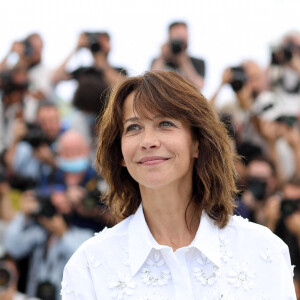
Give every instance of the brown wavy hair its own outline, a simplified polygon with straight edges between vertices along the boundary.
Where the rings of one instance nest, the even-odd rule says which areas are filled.
[[[224,126],[211,106],[205,98],[195,87],[175,72],[154,71],[156,72],[147,72],[143,75],[126,79],[118,84],[112,91],[104,113],[99,123],[99,137],[96,163],[99,171],[109,185],[109,190],[103,199],[115,218],[121,220],[134,213],[141,202],[141,197],[138,183],[131,177],[126,168],[121,166],[122,157],[121,146],[121,138],[123,130],[123,104],[125,99],[130,93],[135,92],[134,109],[142,116],[147,116],[147,111],[153,112],[185,122],[190,125],[193,137],[199,141],[199,156],[195,161],[193,173],[193,182],[192,195],[190,203],[194,202],[199,209],[195,212],[200,216],[203,209],[214,220],[216,225],[222,228],[228,223],[229,216],[233,214],[234,202],[234,197],[237,192],[235,181],[237,174],[234,165],[234,155],[230,147],[228,134]]]

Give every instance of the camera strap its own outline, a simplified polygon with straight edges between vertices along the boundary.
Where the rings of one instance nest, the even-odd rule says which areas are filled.
[[[41,281],[49,280],[53,279],[50,277],[55,277],[55,275],[53,271],[56,265],[58,264],[59,260],[59,255],[57,246],[58,240],[58,238],[53,235],[49,235],[45,244],[44,247],[42,254],[40,267],[40,271],[39,275]]]

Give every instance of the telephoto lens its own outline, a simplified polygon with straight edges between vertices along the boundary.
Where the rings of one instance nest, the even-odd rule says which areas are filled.
[[[12,279],[12,275],[10,271],[7,269],[3,263],[0,263],[0,292],[8,288]]]

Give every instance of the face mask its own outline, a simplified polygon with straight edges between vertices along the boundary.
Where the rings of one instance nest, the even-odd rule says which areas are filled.
[[[65,159],[61,157],[58,157],[57,160],[57,165],[62,171],[70,173],[79,173],[84,171],[88,168],[89,162],[89,161],[87,157],[83,157],[72,159]]]

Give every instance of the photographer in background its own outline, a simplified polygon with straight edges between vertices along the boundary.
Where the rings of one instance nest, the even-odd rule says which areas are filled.
[[[268,198],[272,196],[276,193],[278,181],[277,182],[276,171],[274,165],[267,159],[261,156],[252,159],[247,165],[245,183],[241,197],[237,210],[242,216],[248,218],[250,221],[267,226],[268,220],[266,212],[267,212]]]
[[[2,151],[7,147],[11,145],[13,141],[13,125],[14,121],[18,118],[23,118],[24,102],[25,95],[27,94],[28,90],[29,81],[28,76],[26,69],[19,67],[14,68],[0,73],[0,151]]]
[[[98,176],[92,165],[90,157],[91,155],[91,148],[85,136],[71,128],[63,133],[58,140],[57,145],[57,157],[56,161],[57,167],[44,184],[47,186],[63,186],[66,191],[67,201],[70,202],[72,210],[72,223],[79,227],[88,228],[94,231],[100,231],[106,226],[110,226],[109,219],[110,215],[103,205],[99,205],[100,194],[105,194],[107,186],[103,179]],[[56,201],[57,205],[61,204],[65,201]]]
[[[286,103],[281,94],[270,92],[265,92],[258,96],[251,110],[252,112],[252,119],[256,126],[257,131],[264,140],[266,144],[265,152],[276,167],[276,170],[279,181],[285,181],[295,176],[300,176],[300,134],[298,118],[298,112],[297,107],[291,103]]]
[[[205,64],[204,60],[196,58],[189,56],[187,51],[188,47],[188,27],[186,23],[181,21],[170,24],[168,30],[169,38],[167,42],[161,46],[161,53],[159,57],[153,60],[151,66],[151,70],[176,71],[188,80],[197,88],[200,90],[202,89],[204,84],[205,70]]]
[[[32,179],[37,182],[44,176],[50,173],[51,169],[55,167],[55,155],[54,151],[56,139],[57,139],[63,130],[61,126],[58,108],[52,102],[45,102],[40,104],[37,112],[36,123],[32,124],[27,124],[18,119],[14,121],[13,141],[12,145],[8,147],[5,153],[5,162],[9,169],[15,174]]]
[[[247,60],[240,65],[231,67],[224,70],[221,82],[218,88],[210,100],[210,102],[216,109],[218,113],[227,113],[232,116],[232,120],[235,130],[237,145],[239,146],[245,142],[250,142],[262,148],[264,155],[267,146],[264,140],[257,131],[256,125],[253,121],[251,114],[252,107],[257,97],[268,90],[268,82],[267,77],[264,71],[255,61]],[[217,97],[224,86],[225,85],[230,85],[235,95],[235,101],[224,105],[218,110],[215,104]]]
[[[21,201],[21,210],[8,225],[4,237],[4,245],[7,253],[17,260],[29,255],[30,259],[27,281],[26,293],[30,296],[34,296],[46,300],[60,300],[59,293],[63,269],[68,260],[81,243],[93,235],[91,231],[75,227],[71,224],[69,215],[70,207],[56,205],[57,195],[61,197],[62,190],[54,188],[46,190],[29,190],[23,193]]]
[[[68,56],[65,60],[54,72],[52,79],[53,83],[56,84],[60,81],[74,79],[78,81],[78,86],[73,97],[73,106],[77,109],[77,113],[76,117],[73,121],[72,127],[80,131],[92,140],[95,135],[96,119],[102,111],[106,98],[110,90],[110,88],[125,76],[128,73],[122,68],[113,67],[110,63],[108,59],[111,48],[110,37],[107,32],[84,32],[80,34],[76,47]],[[89,67],[81,67],[71,72],[67,71],[67,66],[70,60],[78,53],[81,48],[89,49],[93,59],[93,64]]]
[[[300,176],[296,176],[284,183],[282,187],[282,195],[280,203],[277,208],[280,219],[278,220],[275,232],[288,246],[290,251],[291,258],[291,262],[295,267],[294,273],[295,271],[294,282],[296,279],[298,288],[300,287],[300,224]],[[300,297],[300,293],[297,293],[297,297]]]
[[[32,97],[38,100],[51,96],[52,88],[50,80],[50,70],[44,65],[42,61],[43,41],[41,36],[37,33],[32,33],[23,40],[19,41],[15,41],[12,45],[8,53],[0,63],[0,72],[7,71],[15,67],[24,68],[28,72],[29,84],[29,89]]]
[[[273,88],[280,90],[288,95],[298,95],[298,100],[299,102],[300,90],[300,32],[292,32],[285,35],[282,40],[280,44],[276,47],[272,49],[271,56],[271,64],[269,68],[269,73],[271,82]]]

